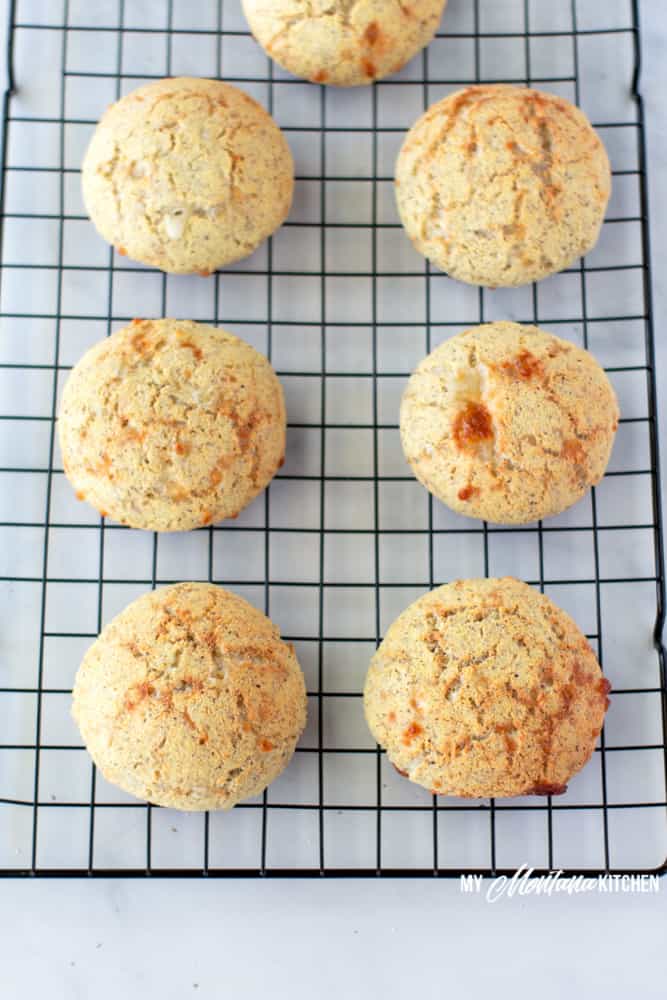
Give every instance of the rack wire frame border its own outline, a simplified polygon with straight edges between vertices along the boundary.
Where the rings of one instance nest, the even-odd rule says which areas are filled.
[[[667,776],[667,656],[663,640],[666,614],[664,547],[655,375],[655,353],[651,271],[651,248],[648,206],[648,186],[644,104],[640,88],[641,72],[641,48],[639,0],[630,0],[633,20],[632,28],[617,29],[632,33],[634,56],[631,91],[637,110],[637,144],[642,256],[641,264],[644,305],[643,323],[645,340],[651,488],[654,522],[653,530],[656,582],[656,613],[653,637],[658,659],[662,713],[662,747],[665,771]],[[484,868],[440,868],[437,862],[437,830],[438,808],[433,807],[434,841],[434,866],[427,868],[389,868],[379,865],[375,868],[326,868],[323,858],[323,804],[319,804],[320,868],[273,868],[266,866],[266,791],[263,804],[262,865],[258,868],[217,868],[208,866],[208,814],[205,818],[205,865],[201,868],[153,868],[150,863],[151,805],[147,805],[147,864],[145,868],[103,868],[92,865],[95,769],[93,769],[91,796],[91,837],[90,863],[87,868],[49,868],[36,866],[35,847],[36,812],[38,800],[37,775],[35,781],[33,848],[32,864],[29,868],[0,869],[0,877],[28,877],[57,878],[77,877],[98,878],[120,877],[131,878],[194,878],[198,877],[229,878],[263,877],[278,878],[311,878],[315,877],[340,878],[380,877],[409,878],[427,877],[456,878],[464,875],[503,876],[512,877],[516,870],[495,865],[494,828],[491,823],[491,866]],[[11,101],[15,88],[13,61],[17,0],[9,0],[8,10],[7,59],[7,81],[3,96],[2,111],[3,117],[0,138],[0,217],[5,218],[5,190],[7,143]],[[378,429],[377,395],[374,391],[374,407],[373,420],[374,450],[375,538],[376,589],[379,585],[378,563],[377,494],[379,477],[377,437]],[[567,868],[567,876],[632,875],[637,871],[627,868],[613,868],[608,865],[598,868]],[[369,178],[375,188],[377,181],[377,96],[373,86],[373,176]],[[320,650],[318,709],[320,722],[318,760],[321,789],[322,777],[322,654]],[[576,38],[587,32],[576,29],[576,0],[571,0],[573,31],[563,33],[573,35],[575,68],[574,81],[578,90],[577,50]],[[374,294],[372,326],[373,336],[373,382],[377,376],[377,305]],[[429,498],[429,543],[431,547],[430,572],[433,586],[433,521],[432,502]],[[475,32],[471,36],[479,46],[479,0],[475,0]],[[667,857],[662,864],[649,871],[642,870],[642,874],[665,875],[667,871]],[[325,115],[324,88],[320,86],[322,123],[321,143],[325,134]],[[379,825],[384,807],[379,798],[376,806],[378,833],[378,859],[380,855]],[[326,393],[326,352],[322,350],[322,394]],[[321,326],[323,341],[325,337],[325,293],[322,289]],[[265,601],[268,609],[269,594],[268,545],[266,559]],[[369,225],[374,229],[380,225],[377,220],[377,199],[373,197],[372,220]],[[426,282],[427,309],[426,328],[430,348],[429,286]],[[324,469],[325,423],[323,418],[321,426],[321,462]],[[586,326],[584,274],[582,265],[581,272],[583,312],[582,323]],[[269,71],[269,111],[273,111],[272,102],[273,63]],[[380,772],[381,754],[376,748],[378,797],[381,789]],[[376,640],[381,639],[379,606],[376,600]],[[372,244],[373,261],[372,276],[377,274],[376,243]],[[553,868],[532,868],[533,875],[546,875]],[[47,493],[45,525],[49,524],[50,488]],[[322,517],[319,531],[321,548],[324,544],[325,527]],[[271,341],[271,305],[269,300],[268,317],[269,352]],[[156,546],[154,540],[153,565],[153,587],[156,575]],[[321,624],[323,581],[320,577],[319,594]],[[110,283],[114,271],[110,252],[108,269]],[[530,58],[526,56],[527,81],[530,85]],[[599,617],[599,572],[596,567],[596,585],[598,592],[598,621]],[[325,200],[326,186],[322,178],[320,199]],[[605,800],[602,805],[606,825],[607,809],[612,808]],[[53,472],[53,445],[52,441],[49,475]],[[318,226],[324,241],[325,222],[321,221]],[[531,35],[526,29],[522,34],[528,46]],[[102,577],[103,543],[100,552],[100,581]],[[269,532],[267,495],[265,533]],[[597,529],[594,510],[594,535],[597,552]],[[480,289],[480,320],[483,321],[482,294]],[[549,796],[549,826],[551,839],[551,800]],[[271,240],[267,272],[271,274]],[[491,799],[489,808],[492,815],[497,807]],[[528,23],[528,0],[524,0],[524,9]],[[55,394],[54,390],[54,409],[50,419],[55,422]],[[326,272],[323,261],[321,276],[322,283]],[[110,330],[111,311],[105,319]],[[46,565],[41,585],[46,586]],[[477,74],[479,80],[479,52],[477,52]],[[62,186],[64,168],[60,169],[60,182]],[[61,316],[59,297],[57,312],[58,320]],[[63,40],[68,32],[66,24],[63,29]],[[320,552],[320,573],[323,566],[323,558]],[[216,34],[223,34],[220,22]],[[62,251],[58,268],[62,270]],[[123,27],[112,29],[122,34]],[[429,82],[424,73],[424,88]],[[173,31],[169,22],[167,36]],[[44,637],[44,621],[42,621],[42,642]],[[606,849],[608,858],[608,837],[606,833]],[[424,51],[425,66],[429,54]],[[61,125],[65,108],[61,107]],[[541,546],[542,528],[541,524],[539,528]],[[431,274],[429,264],[425,275]],[[320,648],[323,640],[320,628]],[[101,595],[99,617],[101,622]],[[120,73],[116,84],[120,86]],[[163,306],[165,294],[163,283]],[[61,133],[61,154],[63,138]]]

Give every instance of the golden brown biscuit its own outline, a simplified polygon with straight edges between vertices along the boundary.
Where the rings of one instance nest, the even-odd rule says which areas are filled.
[[[286,138],[268,113],[243,91],[220,81],[185,77],[157,81],[141,87],[112,104],[99,122],[84,158],[82,173],[83,194],[86,208],[99,233],[123,255],[169,272],[210,272],[249,255],[287,218],[293,192],[293,162]]]
[[[286,415],[282,387],[267,359],[246,343],[223,330],[186,320],[138,320],[92,347],[73,368],[64,388],[58,426],[64,469],[79,498],[87,500],[103,514],[132,527],[160,531],[187,530],[234,516],[266,487],[283,461],[285,446]]]
[[[500,524],[526,523],[560,513],[576,502],[602,478],[610,457],[619,418],[618,405],[610,381],[590,353],[539,329],[505,321],[475,327],[444,342],[422,361],[409,380],[401,402],[400,425],[403,450],[417,478],[429,491],[457,512]]]
[[[77,674],[73,694],[73,714],[89,752],[105,778],[131,794],[157,804],[185,810],[225,809],[260,792],[286,768],[306,721],[305,682],[292,647],[281,641],[278,630],[264,614],[237,596],[209,583],[182,583],[145,594],[131,604],[108,625],[87,652]]]
[[[409,606],[392,624],[370,665],[364,692],[366,719],[375,738],[396,768],[412,780],[438,794],[471,797],[499,797],[534,794],[560,794],[593,753],[607,709],[609,688],[590,646],[571,618],[543,595],[515,579],[461,580],[430,592]]]
[[[317,83],[350,86],[368,84],[398,70],[429,43],[437,30],[447,0],[423,0],[409,4],[394,0],[319,0],[313,3],[306,0],[243,0],[243,9],[254,36],[270,56],[289,72]]]
[[[401,220],[416,249],[453,278],[480,286],[514,286],[532,282],[568,267],[596,244],[611,190],[610,166],[604,146],[582,111],[561,97],[530,89],[501,85],[471,86],[448,96],[428,109],[407,134],[396,164],[396,196]]]

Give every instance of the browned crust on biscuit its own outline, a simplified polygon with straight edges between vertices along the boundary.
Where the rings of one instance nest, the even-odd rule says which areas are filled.
[[[314,82],[342,86],[364,85],[397,71],[431,40],[437,29],[446,0],[423,0],[418,4],[395,3],[388,4],[379,0],[367,0],[363,3],[335,0],[325,5],[308,3],[303,0],[243,0],[243,9],[254,36],[272,58],[291,73]]]
[[[82,186],[85,206],[99,233],[123,255],[169,272],[208,275],[225,265],[248,256],[286,219],[293,191],[293,162],[286,139],[266,110],[242,91],[222,81],[183,77],[154,81],[121,98],[104,113],[87,148],[82,167]]]
[[[237,596],[212,585],[187,583],[158,590],[135,601],[106,627],[84,658],[74,685],[73,713],[89,751],[107,779],[142,799],[182,809],[228,808],[240,800],[257,794],[286,767],[305,722],[305,686],[293,649],[281,640],[277,630],[265,616]]]
[[[597,240],[611,189],[611,171],[604,147],[582,111],[562,98],[530,89],[503,85],[478,85],[453,93],[428,109],[409,131],[398,158],[396,170],[396,197],[403,224],[416,249],[451,276],[470,283],[491,286],[515,286],[538,280],[565,267],[590,250]]]
[[[286,418],[282,388],[268,361],[247,343],[219,329],[184,320],[136,320],[87,352],[71,372],[64,390],[58,425],[65,470],[77,493],[98,509],[133,527],[155,530],[187,530],[237,515],[268,483],[284,458]]]
[[[543,595],[514,579],[460,581],[439,588],[416,601],[392,624],[371,663],[364,691],[365,713],[372,733],[398,771],[436,794],[476,797],[563,794],[570,779],[589,759],[601,729],[608,704],[609,686],[587,641],[570,618]]]
[[[401,402],[400,427],[404,453],[417,478],[437,497],[459,513],[497,523],[527,523],[560,513],[581,498],[604,475],[618,426],[619,410],[613,388],[603,370],[588,352],[539,329],[505,321],[478,326],[446,341],[421,362],[409,380]]]

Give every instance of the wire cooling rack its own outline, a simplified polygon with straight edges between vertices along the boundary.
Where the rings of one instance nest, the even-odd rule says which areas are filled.
[[[664,591],[656,433],[645,164],[636,4],[623,0],[547,3],[540,0],[450,0],[438,38],[397,76],[368,88],[343,91],[298,82],[270,63],[249,35],[238,0],[95,0],[21,0],[11,4],[3,147],[0,379],[0,589],[2,670],[0,696],[0,865],[4,875],[450,875],[509,871],[522,864],[578,872],[661,870],[667,849],[662,629]],[[606,726],[593,758],[562,797],[489,801],[438,799],[398,776],[372,742],[363,720],[361,693],[367,663],[388,624],[409,602],[432,586],[462,576],[509,573],[536,584],[572,614],[597,650],[613,686]],[[289,769],[262,796],[227,813],[186,815],[137,803],[95,772],[69,715],[71,685],[81,655],[106,621],[147,588],[182,579],[208,579],[232,588],[269,613],[297,648],[309,689],[309,725]],[[223,325],[268,353],[285,386],[290,421],[286,465],[269,489],[234,522],[182,535],[150,535],[110,523],[76,500],[63,475],[54,427],[59,395],[66,373],[87,347],[135,316],[181,316]],[[399,224],[392,194],[393,161],[405,131],[427,105],[472,80],[536,84],[581,104],[597,126],[613,161],[614,193],[599,244],[582,263],[533,287],[492,291],[465,286],[430,268],[412,249]],[[504,530],[462,518],[431,499],[410,474],[401,454],[397,423],[399,397],[411,368],[443,338],[484,320],[532,321],[590,348],[609,372],[621,402],[622,419],[609,471],[598,488],[571,510],[542,524]],[[95,234],[80,201],[79,169],[83,150],[104,107],[146,79],[172,74],[208,75],[233,81],[261,101],[284,128],[294,153],[297,176],[295,204],[285,227],[250,259],[211,278],[167,276],[119,258]]]

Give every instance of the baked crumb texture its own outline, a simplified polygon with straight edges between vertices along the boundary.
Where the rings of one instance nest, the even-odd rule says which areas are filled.
[[[440,587],[411,604],[390,627],[370,665],[363,696],[368,726],[396,769],[435,794],[480,798],[564,793],[568,782],[590,758],[603,725],[610,688],[588,643],[571,618],[539,592],[512,578],[459,581]]]
[[[453,278],[480,286],[516,286],[535,281],[568,267],[596,244],[612,188],[608,157],[601,140],[582,111],[561,97],[535,90],[502,85],[468,87],[441,100],[420,117],[406,137],[396,164],[396,196],[401,220],[416,249]]]
[[[267,359],[245,342],[223,330],[186,320],[137,320],[87,351],[71,372],[64,388],[58,426],[64,469],[79,498],[92,504],[100,513],[131,527],[160,531],[188,530],[235,516],[267,486],[285,458],[286,414],[281,384]]]
[[[106,627],[88,651],[77,674],[73,695],[73,714],[88,749],[105,778],[131,794],[154,803],[183,810],[225,809],[260,792],[286,768],[306,721],[306,696],[303,676],[292,647],[280,639],[277,628],[262,613],[234,594],[207,583],[183,583],[150,592],[132,603]]]
[[[527,523],[558,514],[579,500],[605,474],[620,417],[616,397],[606,374],[589,352],[539,329],[510,322],[498,322],[479,326],[446,340],[421,362],[409,380],[400,405],[400,429],[404,453],[417,478],[428,490],[458,513],[501,524]]]
[[[288,0],[243,0],[243,9],[254,37],[270,56],[290,73],[316,83],[343,86],[365,85],[399,70],[431,41],[439,24],[447,0]]]
[[[289,211],[293,192],[293,162],[285,136],[267,112],[248,95],[228,83],[198,78],[178,78],[159,80],[137,89],[110,106],[97,126],[82,163],[82,181],[85,206],[99,233],[123,255],[168,272],[208,274],[219,268],[249,255],[282,224]]]

